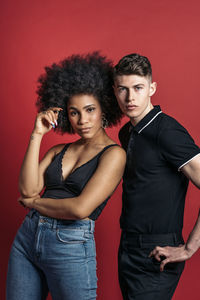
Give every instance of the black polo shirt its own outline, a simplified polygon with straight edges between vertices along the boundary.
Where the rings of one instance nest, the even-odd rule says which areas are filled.
[[[123,147],[127,152],[127,162],[123,179],[123,197],[122,214],[120,220],[122,230],[128,230],[139,233],[176,233],[182,232],[185,197],[188,185],[188,178],[179,170],[193,158],[200,153],[200,149],[195,143],[185,128],[181,125],[173,118],[163,113],[159,106],[155,106],[135,127],[129,122],[122,127],[119,134],[119,138]]]

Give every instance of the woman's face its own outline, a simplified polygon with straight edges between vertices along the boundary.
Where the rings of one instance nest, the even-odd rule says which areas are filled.
[[[70,121],[72,127],[77,134],[83,138],[88,139],[92,138],[98,133],[103,130],[102,127],[102,112],[99,101],[93,96],[91,95],[76,95],[69,99],[67,108],[68,112],[69,121]]]

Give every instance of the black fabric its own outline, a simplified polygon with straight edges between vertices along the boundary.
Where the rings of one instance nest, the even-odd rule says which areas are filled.
[[[183,173],[178,171],[181,166],[186,163],[196,155],[200,153],[200,150],[184,127],[175,120],[162,112],[159,106],[155,106],[134,128],[129,121],[120,131],[119,136],[122,146],[127,152],[127,161],[125,171],[123,178],[123,200],[122,213],[120,223],[122,229],[138,233],[167,233],[176,232],[182,232],[185,197],[188,185],[188,180]]]
[[[94,157],[84,164],[77,168],[63,181],[62,174],[62,159],[70,144],[66,144],[61,152],[57,154],[52,162],[48,167],[45,173],[44,179],[46,188],[42,196],[44,198],[51,198],[56,199],[71,198],[79,196],[87,183],[90,179],[96,170],[98,166],[99,159],[106,149],[113,146],[119,146],[116,144],[108,145]],[[88,216],[91,220],[96,220],[101,213],[107,202],[109,198],[109,196],[105,201],[92,212],[90,216]]]
[[[160,272],[160,263],[152,257],[149,257],[150,252],[157,246],[177,246],[184,242],[181,236],[175,234],[153,235],[146,235],[123,232],[121,239],[118,258],[118,263],[119,281],[123,297],[124,300],[167,300],[171,300],[172,297],[181,275],[184,268],[185,262],[171,263],[166,265],[163,272]]]

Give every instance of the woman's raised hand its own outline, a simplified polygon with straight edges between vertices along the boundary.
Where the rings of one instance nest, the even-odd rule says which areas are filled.
[[[57,125],[57,121],[59,113],[62,109],[63,108],[56,107],[52,107],[47,110],[39,113],[38,113],[35,121],[34,132],[41,135],[45,134],[51,130],[51,129],[56,127]]]

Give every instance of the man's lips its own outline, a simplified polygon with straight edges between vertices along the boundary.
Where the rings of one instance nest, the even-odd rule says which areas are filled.
[[[137,106],[135,105],[127,105],[126,108],[128,110],[133,110],[137,108]]]

